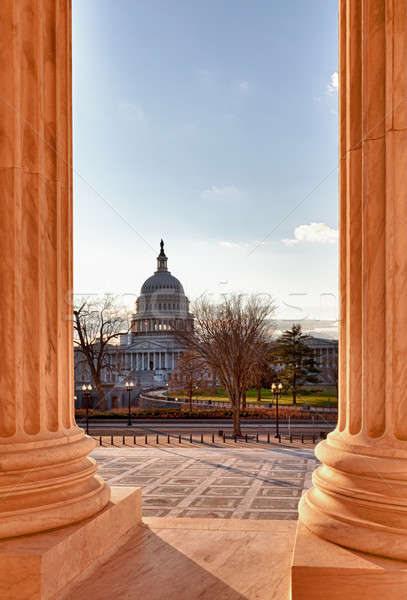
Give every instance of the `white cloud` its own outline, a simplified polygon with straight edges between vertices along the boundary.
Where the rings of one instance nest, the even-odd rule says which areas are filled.
[[[222,241],[218,242],[220,246],[227,248],[233,249],[240,248],[240,249],[249,248],[254,246],[257,248],[261,246],[263,247],[269,244],[270,242],[266,240],[258,241],[260,240],[251,240],[247,242],[242,242]]]
[[[201,192],[201,197],[203,200],[214,201],[232,201],[236,200],[242,196],[242,191],[238,188],[234,186],[229,186],[221,187],[213,186]]]
[[[294,238],[286,238],[281,241],[286,245],[291,246],[302,243],[319,244],[333,244],[337,243],[338,237],[338,231],[323,223],[311,222],[313,223],[298,226],[294,229]]]
[[[128,120],[139,125],[143,123],[143,125],[147,123],[147,117],[144,111],[141,106],[135,103],[125,102],[119,102],[119,110],[122,115]]]
[[[229,242],[223,241],[218,244],[224,248],[241,248],[242,246],[242,244],[238,244],[235,242]]]
[[[207,69],[203,68],[201,69],[197,69],[196,73],[198,81],[201,85],[210,87],[214,85],[216,79],[216,75],[214,71]]]
[[[327,93],[331,95],[337,94],[338,90],[339,83],[338,72],[335,72],[331,74],[329,83],[327,86]]]
[[[219,245],[223,247],[232,249],[241,248],[245,247],[247,244],[242,244],[234,242],[226,241],[221,241],[220,240]]]
[[[254,240],[253,243],[256,247],[265,246],[270,244],[271,242],[270,240],[264,239],[262,240]]]
[[[247,81],[240,81],[238,85],[238,90],[239,88],[240,92],[244,94],[249,92],[249,82]]]

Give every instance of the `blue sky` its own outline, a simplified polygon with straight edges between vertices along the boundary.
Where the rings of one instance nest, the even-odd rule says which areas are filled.
[[[144,279],[153,272],[161,236],[165,239],[170,271],[179,278],[191,300],[204,292],[215,294],[231,291],[270,293],[278,300],[280,316],[297,317],[302,313],[285,305],[302,307],[303,316],[330,318],[335,314],[333,295],[337,293],[337,98],[335,74],[337,70],[337,0],[117,0],[73,0],[73,41],[75,197],[75,289],[77,293],[107,292],[137,294]]]

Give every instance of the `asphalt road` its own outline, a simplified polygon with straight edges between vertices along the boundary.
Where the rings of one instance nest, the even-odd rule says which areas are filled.
[[[221,421],[208,422],[207,420],[196,420],[189,422],[174,420],[163,422],[151,421],[144,421],[138,422],[131,427],[127,426],[127,421],[120,421],[114,420],[110,421],[102,420],[89,422],[89,430],[101,430],[112,431],[125,430],[130,431],[134,434],[148,432],[183,432],[187,433],[194,432],[216,432],[220,430],[228,431],[232,430],[232,421],[223,422]],[[291,425],[285,422],[280,422],[279,426],[280,432],[286,432],[290,431],[298,433],[307,432],[309,433],[322,431],[326,432],[334,429],[335,424],[331,422],[316,421],[315,424],[309,422],[303,423],[291,423]],[[275,422],[253,423],[248,423],[242,422],[241,426],[243,432],[260,431],[271,432],[275,431]],[[85,428],[85,421],[79,421],[78,425]]]

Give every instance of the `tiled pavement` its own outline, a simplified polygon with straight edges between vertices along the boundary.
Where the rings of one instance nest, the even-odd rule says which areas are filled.
[[[140,486],[143,491],[143,516],[260,519],[296,519],[298,502],[303,490],[311,486],[311,474],[317,464],[312,449],[294,448],[209,448],[182,448],[161,446],[154,448],[96,448],[91,455],[100,463],[100,473],[111,485]]]

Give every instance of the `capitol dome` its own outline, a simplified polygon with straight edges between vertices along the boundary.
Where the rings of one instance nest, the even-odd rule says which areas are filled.
[[[160,246],[160,252],[157,258],[157,271],[143,283],[141,290],[141,295],[148,294],[163,293],[167,294],[176,292],[178,294],[185,295],[183,287],[179,280],[170,273],[167,268],[167,257],[164,251],[164,243],[161,239]]]
[[[176,293],[184,294],[184,290],[182,285],[180,281],[169,272],[161,272],[157,271],[157,272],[146,280],[142,286],[141,290],[141,294],[148,294],[163,291],[161,292],[167,293],[173,291],[178,292]]]
[[[167,264],[168,259],[164,251],[164,243],[161,239],[160,252],[157,258],[157,271],[142,284],[140,295],[136,303],[136,312],[133,316],[132,323],[132,332],[142,336],[154,332],[164,335],[175,329],[193,330],[193,317],[189,311],[189,302],[181,282],[168,271]]]

